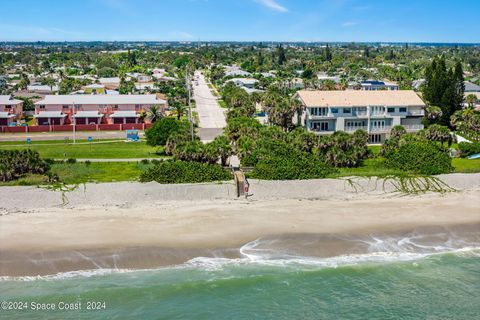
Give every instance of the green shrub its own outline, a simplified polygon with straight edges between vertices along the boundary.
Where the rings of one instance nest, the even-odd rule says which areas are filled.
[[[0,181],[4,182],[14,180],[19,178],[26,174],[43,174],[48,172],[50,166],[47,162],[40,158],[39,152],[28,149],[24,150],[0,150]]]
[[[70,164],[74,164],[78,161],[74,158],[70,158],[66,160],[66,163]]]
[[[217,162],[219,158],[219,156],[216,151],[211,144],[204,144],[200,141],[191,141],[178,145],[173,151],[174,158],[185,161],[191,161],[207,163],[213,164]]]
[[[385,165],[389,168],[401,170],[405,172],[409,172],[428,175],[433,175],[451,172],[453,169],[450,156],[447,149],[433,142],[421,141],[413,141],[402,145],[395,151],[390,152],[386,154],[386,158]]]
[[[154,166],[149,168],[141,174],[140,181],[145,182],[154,181],[165,184],[180,183],[194,183],[230,180],[232,177],[230,172],[218,165],[174,160],[166,160],[168,161],[157,162]]]
[[[320,156],[324,157],[327,163],[335,167],[356,167],[360,165],[364,159],[368,158],[369,154],[368,145],[368,133],[363,130],[356,130],[352,135],[341,131],[338,131],[329,136],[323,136],[319,138],[318,152]]]
[[[189,122],[177,120],[173,118],[162,118],[154,123],[151,128],[150,128],[145,131],[145,135],[147,140],[147,144],[153,146],[165,145],[170,136],[174,134],[178,134],[189,135]]]
[[[334,171],[333,169],[316,156],[305,152],[293,152],[289,155],[279,155],[279,154],[268,156],[258,161],[258,162],[255,166],[251,176],[258,179],[269,180],[290,180],[323,178]]]
[[[480,142],[475,142],[471,143],[467,142],[460,142],[458,145],[459,149],[461,152],[461,156],[463,157],[467,157],[474,154],[480,153]]]

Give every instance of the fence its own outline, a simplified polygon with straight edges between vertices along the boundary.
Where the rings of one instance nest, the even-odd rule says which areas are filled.
[[[0,126],[0,133],[18,133],[41,132],[69,132],[73,131],[73,125],[39,125],[37,126],[17,126],[13,127],[5,126]],[[96,124],[84,125],[76,125],[75,128],[76,131],[111,131],[134,130],[144,130],[150,128],[152,124],[138,123],[131,123],[127,124],[102,124],[94,125]]]

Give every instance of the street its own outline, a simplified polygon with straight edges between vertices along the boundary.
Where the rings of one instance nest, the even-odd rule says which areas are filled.
[[[199,118],[199,128],[212,128],[223,129],[226,125],[224,110],[220,106],[216,98],[212,93],[208,86],[204,76],[198,69],[195,73],[195,77],[192,82],[193,92],[193,98],[196,102],[196,108]],[[220,135],[223,130],[219,130]]]

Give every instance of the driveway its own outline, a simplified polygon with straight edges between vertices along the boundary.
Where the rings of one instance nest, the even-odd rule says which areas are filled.
[[[193,98],[196,102],[196,111],[199,117],[199,128],[215,128],[220,129],[226,126],[225,114],[224,113],[225,109],[221,109],[216,97],[212,93],[207,83],[205,78],[198,69],[195,73],[195,77],[192,82],[193,92]]]

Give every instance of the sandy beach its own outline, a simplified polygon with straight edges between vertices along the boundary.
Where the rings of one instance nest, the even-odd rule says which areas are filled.
[[[457,191],[444,194],[432,193],[405,196],[396,192],[393,187],[371,179],[357,179],[355,188],[341,180],[319,180],[282,182],[252,181],[253,196],[249,199],[235,198],[233,184],[175,185],[142,184],[138,183],[97,184],[83,186],[62,196],[62,192],[33,187],[1,187],[0,232],[0,276],[42,275],[68,271],[102,268],[150,268],[181,263],[198,256],[236,257],[240,255],[239,248],[257,239],[280,239],[282,243],[307,243],[313,237],[323,245],[310,247],[308,254],[323,256],[336,255],[361,249],[349,247],[338,235],[354,237],[375,234],[398,234],[422,231],[436,233],[440,230],[449,230],[459,234],[464,231],[475,238],[480,232],[480,174],[461,175],[457,174],[440,177]]]

